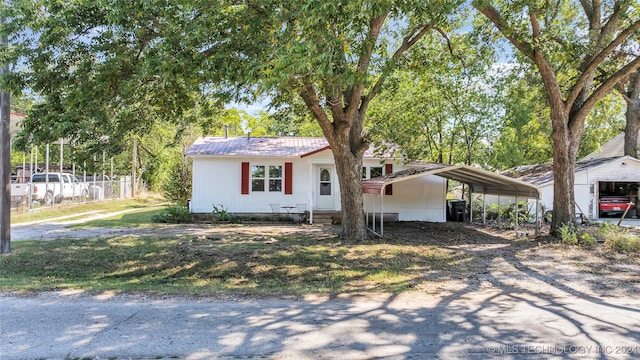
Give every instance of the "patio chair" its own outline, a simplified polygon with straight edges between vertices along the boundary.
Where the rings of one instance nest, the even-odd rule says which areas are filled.
[[[280,204],[269,204],[271,208],[272,212],[272,215],[275,221],[279,221],[280,217]]]
[[[296,204],[298,219],[300,223],[305,223],[307,220],[307,214],[306,212],[307,204]]]

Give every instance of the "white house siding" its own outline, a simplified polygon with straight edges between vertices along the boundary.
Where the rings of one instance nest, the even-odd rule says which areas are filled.
[[[383,201],[384,213],[397,213],[399,221],[415,221],[446,222],[445,206],[446,192],[446,179],[433,175],[429,175],[400,182],[393,184],[393,188],[392,195],[385,195]],[[380,212],[380,198],[376,197],[376,212]],[[373,209],[368,208],[369,212]]]
[[[210,213],[213,209],[213,205],[223,205],[225,209],[232,213],[271,213],[270,204],[279,204],[283,206],[294,206],[299,203],[308,203],[309,162],[303,159],[271,158],[229,158],[193,157],[193,190],[191,204],[192,213]],[[241,194],[242,162],[248,162],[252,165],[281,165],[284,170],[285,162],[292,162],[292,194],[284,195],[284,173],[283,178],[283,192],[251,192],[247,194]]]
[[[576,213],[583,213],[587,218],[594,219],[598,218],[598,182],[640,182],[640,161],[630,157],[620,157],[592,167],[576,172],[575,176],[574,187],[576,206]],[[541,204],[545,211],[553,209],[554,185],[553,181],[538,185],[541,192]],[[501,197],[500,202],[503,207],[514,202],[513,197]],[[487,195],[486,200],[488,207],[493,203],[497,203],[497,197]],[[534,200],[530,201],[530,208],[535,208]]]
[[[580,197],[585,199],[579,203],[580,205],[584,202],[591,211],[589,217],[594,218],[598,218],[598,183],[603,181],[628,182],[640,182],[640,161],[630,157],[620,157],[600,166],[589,169],[586,173],[585,185],[580,193],[576,190],[576,200]]]
[[[221,205],[230,213],[271,213],[270,203],[282,206],[294,206],[298,204],[306,204],[309,210],[315,204],[317,169],[321,166],[333,166],[332,174],[334,199],[333,210],[339,211],[341,207],[340,200],[340,190],[331,151],[323,151],[306,157],[285,158],[279,157],[227,157],[193,156],[193,190],[191,202],[191,211],[195,213],[210,213],[213,209],[213,205]],[[392,196],[386,196],[392,212],[410,213],[402,216],[409,220],[416,220],[416,215],[410,214],[418,211],[422,220],[441,221],[444,215],[444,186],[437,176],[429,180],[408,181],[397,185]],[[284,181],[283,177],[283,192],[251,192],[247,194],[241,194],[242,162],[247,162],[251,165],[280,165],[284,167],[286,162],[292,163],[292,194],[284,194]],[[364,159],[363,167],[385,167],[379,159]],[[402,166],[394,164],[394,171],[402,170]],[[419,195],[410,193],[414,190],[419,191]],[[435,192],[431,187],[435,184]]]

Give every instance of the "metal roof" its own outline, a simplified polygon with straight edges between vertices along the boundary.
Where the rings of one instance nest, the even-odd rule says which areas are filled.
[[[620,157],[624,156],[624,139],[625,133],[620,133],[612,139],[605,143],[600,148],[581,159],[580,161],[584,161],[593,159],[602,158]],[[638,130],[638,136],[640,136],[640,130]]]
[[[554,180],[553,165],[551,164],[539,164],[535,165],[531,165],[523,166],[503,172],[502,174],[518,180],[538,186],[541,186],[550,183]],[[639,160],[629,156],[616,156],[612,157],[600,157],[578,162],[575,165],[575,173],[577,173],[596,167],[603,165],[617,159],[624,158],[631,160],[639,161]]]
[[[367,194],[378,195],[383,195],[385,186],[391,184],[411,179],[429,175],[435,175],[462,182],[470,186],[472,192],[508,196],[516,196],[526,198],[540,198],[540,190],[534,185],[496,173],[473,167],[464,165],[450,165],[435,163],[422,163],[420,164],[413,164],[414,167],[387,175],[367,180],[363,180],[363,192]]]
[[[259,157],[303,157],[312,155],[325,150],[331,150],[328,141],[324,138],[300,137],[216,137],[208,136],[199,138],[185,151],[185,156],[195,157],[204,156]],[[365,158],[376,158],[387,157],[386,155],[378,156],[374,154],[373,147],[370,147],[364,155]]]

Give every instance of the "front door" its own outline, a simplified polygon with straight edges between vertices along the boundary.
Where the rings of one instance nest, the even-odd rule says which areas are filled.
[[[317,206],[317,209],[332,210],[335,208],[334,198],[335,200],[334,181],[334,171],[332,166],[319,166],[317,174],[317,180],[316,184],[317,188],[316,192],[317,196],[316,202]]]

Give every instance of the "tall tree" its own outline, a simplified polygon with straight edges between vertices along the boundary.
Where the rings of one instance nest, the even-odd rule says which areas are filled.
[[[362,126],[368,107],[380,91],[385,80],[399,66],[406,53],[430,31],[446,26],[450,14],[462,0],[412,0],[298,1],[295,5],[283,0],[253,1],[198,0],[113,2],[106,0],[82,0],[66,3],[43,0],[13,0],[15,6],[9,11],[17,52],[30,67],[23,81],[43,96],[44,102],[34,107],[28,129],[58,137],[63,135],[81,139],[104,139],[115,142],[130,132],[144,133],[160,116],[178,119],[179,112],[194,106],[198,99],[194,94],[239,99],[259,93],[268,95],[293,94],[300,97],[321,128],[333,151],[341,190],[343,237],[356,240],[367,238],[361,188],[361,167],[363,155],[370,143]]]
[[[575,199],[574,188],[575,164],[586,118],[593,106],[619,82],[640,67],[640,57],[636,55],[606,78],[596,78],[598,67],[610,61],[615,51],[630,41],[637,41],[637,31],[640,27],[640,5],[634,0],[609,1],[587,0],[574,1],[564,0],[554,2],[506,0],[502,1],[475,0],[473,4],[517,50],[535,65],[542,81],[549,106],[552,129],[551,136],[553,143],[554,196],[551,233],[556,236],[563,224],[573,224],[575,220]]]
[[[638,137],[640,130],[640,69],[628,77],[624,83],[623,81],[617,89],[622,96],[626,104],[626,119],[624,150],[624,154],[637,158],[640,154],[640,148],[638,142]]]
[[[472,34],[453,34],[446,39],[431,35],[411,53],[408,70],[401,71],[389,79],[388,85],[376,104],[372,105],[369,117],[372,138],[381,145],[389,142],[398,145],[407,158],[447,163],[484,163],[488,133],[495,127],[498,104],[493,79],[495,75],[491,70],[493,57],[490,49],[474,43]]]

